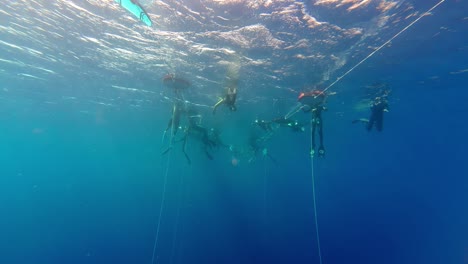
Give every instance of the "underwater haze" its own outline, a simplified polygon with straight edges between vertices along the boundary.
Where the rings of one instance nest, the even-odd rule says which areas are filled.
[[[249,264],[266,263],[451,264],[468,263],[468,103],[468,0],[143,0],[15,0],[0,5],[0,264],[91,264],[100,263],[151,264]],[[324,157],[311,154],[312,125],[316,112],[308,113],[298,96],[316,89],[326,92],[326,110],[322,114]],[[383,117],[383,131],[367,130],[362,121],[369,118],[374,97],[386,97],[389,106]],[[222,103],[213,114],[213,107],[231,86],[237,88],[236,111]],[[273,121],[289,116],[302,130]],[[125,9],[133,4],[143,10],[138,17]]]

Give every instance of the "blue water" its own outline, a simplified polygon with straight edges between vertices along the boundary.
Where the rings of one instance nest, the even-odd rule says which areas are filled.
[[[184,95],[203,117],[202,125],[219,129],[223,142],[241,149],[247,147],[247,139],[254,119],[271,119],[285,114],[295,105],[298,93],[314,86],[326,87],[438,1],[396,1],[397,5],[385,11],[376,7],[391,2],[380,1],[350,9],[357,1],[340,5],[340,1],[275,2],[271,4],[249,1],[140,1],[155,23],[150,29],[110,1],[37,1],[12,2],[0,8],[0,264],[102,263],[151,263],[154,248],[154,263],[227,263],[319,263],[314,216],[310,151],[310,130],[296,133],[280,127],[264,145],[273,159],[263,155],[240,155],[223,148],[213,151],[213,161],[205,156],[197,139],[188,139],[187,150],[192,162],[188,165],[178,141],[167,155],[160,154],[170,142],[162,136],[170,117],[174,94],[160,83],[164,74],[175,71],[193,84]],[[422,263],[447,264],[468,263],[468,165],[467,146],[468,22],[466,1],[448,0],[331,87],[326,110],[323,115],[326,157],[313,159],[316,193],[318,227],[323,263],[398,264]],[[377,82],[386,83],[392,90],[382,132],[368,131],[351,120],[369,116],[367,87]],[[213,116],[210,108],[221,94],[225,77],[232,75],[239,79],[237,111],[232,113],[222,105]],[[302,23],[304,13],[324,23],[313,29]],[[293,116],[303,123],[311,120],[309,115],[300,112]],[[301,38],[308,41],[305,46],[296,45]],[[359,28],[361,33],[353,36],[351,28]]]

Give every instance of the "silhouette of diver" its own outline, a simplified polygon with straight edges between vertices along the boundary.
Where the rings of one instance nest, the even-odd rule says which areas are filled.
[[[371,105],[370,109],[371,111],[370,118],[368,119],[360,118],[362,119],[353,120],[352,123],[356,123],[361,122],[366,123],[366,129],[370,132],[375,124],[376,129],[380,132],[383,130],[383,122],[384,112],[388,112],[388,101],[386,100],[386,96],[381,96],[383,97],[377,96],[374,100]]]
[[[319,141],[318,156],[323,158],[325,154],[325,150],[323,142],[323,125],[322,112],[327,108],[324,106],[325,102],[326,96],[324,92],[319,90],[311,90],[313,91],[299,94],[298,101],[303,105],[302,109],[304,113],[312,112],[312,118],[311,123],[312,143],[311,156],[314,156],[315,152],[316,144],[316,131],[318,130]]]
[[[265,158],[269,158],[273,163],[277,164],[277,160],[270,154],[266,146],[266,142],[270,140],[274,133],[274,128],[271,127],[271,122],[257,119],[252,124],[250,128],[250,132],[245,145],[243,144],[236,146],[230,144],[229,149],[233,155],[237,159],[245,159],[250,163],[256,160],[259,154]]]
[[[267,121],[262,119],[256,119],[254,122],[254,124],[258,126],[262,129],[267,132],[272,132],[273,130],[272,123],[271,121]]]
[[[191,160],[186,150],[189,137],[199,140],[202,144],[203,153],[204,152],[208,159],[212,160],[214,159],[211,151],[221,146],[226,147],[228,145],[223,144],[220,138],[220,133],[215,129],[208,129],[200,125],[201,116],[191,109],[188,113],[188,124],[181,139],[174,142],[182,142],[182,151],[187,160],[188,163],[191,164]],[[170,148],[163,152],[165,155],[170,149]]]
[[[268,157],[273,163],[278,164],[277,160],[269,153],[266,143],[271,139],[274,134],[274,128],[270,125],[272,125],[272,121],[259,120],[255,120],[250,129],[250,132],[247,143],[248,143],[247,151],[250,155],[249,160],[248,158],[249,163],[255,160],[260,153],[264,158]],[[257,129],[258,126],[261,129]]]
[[[172,131],[171,137],[176,135],[179,128],[180,128],[180,124],[181,118],[183,114],[187,114],[187,102],[185,100],[183,92],[189,88],[191,84],[183,78],[177,77],[174,73],[170,73],[165,75],[162,79],[163,85],[168,88],[172,90],[174,94],[173,104],[171,117],[168,123],[166,130],[164,132],[164,136],[170,128]]]
[[[167,74],[163,77],[162,81],[165,86],[173,91],[175,96],[174,96],[172,109],[171,116],[169,120],[166,128],[163,135],[163,142],[166,135],[169,130],[171,131],[170,141],[169,146],[163,153],[164,154],[171,150],[174,142],[175,137],[177,133],[180,128],[180,123],[183,116],[188,114],[187,107],[187,103],[184,99],[183,91],[187,89],[190,85],[189,82],[181,78],[176,78],[174,74]]]
[[[184,102],[180,101],[181,100],[176,100],[173,105],[172,114],[167,126],[166,130],[163,132],[166,133],[170,128],[171,130],[172,136],[176,136],[177,132],[180,127],[180,123],[181,117],[184,113],[186,113],[185,106]]]
[[[221,104],[225,104],[231,111],[236,111],[237,109],[236,105],[237,93],[237,81],[233,81],[231,85],[227,88],[224,97],[219,100],[213,107],[213,112],[211,113],[215,114],[217,109]]]
[[[271,132],[279,127],[286,127],[291,128],[292,131],[297,132],[301,132],[305,131],[304,125],[299,122],[299,121],[288,118],[283,117],[279,117],[269,121],[268,121],[261,119],[255,119],[254,124],[258,126],[267,132]]]
[[[248,140],[249,148],[252,153],[252,156],[248,159],[249,163],[255,160],[259,153],[264,157],[268,157],[274,164],[278,164],[277,160],[268,152],[268,148],[265,146],[265,142],[270,138],[268,135],[265,137],[257,137],[253,135],[251,135]]]
[[[301,132],[305,131],[304,125],[296,120],[291,119],[289,118],[280,117],[273,119],[271,122],[278,124],[281,127],[287,127],[291,128],[292,131],[297,132]]]

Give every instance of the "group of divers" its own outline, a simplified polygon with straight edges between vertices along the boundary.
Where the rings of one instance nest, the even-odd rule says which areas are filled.
[[[162,154],[167,154],[177,142],[182,142],[182,152],[190,164],[191,160],[186,150],[189,137],[199,140],[202,144],[204,152],[209,159],[214,159],[210,151],[222,147],[227,148],[237,156],[250,156],[249,162],[255,159],[259,152],[276,162],[274,158],[270,155],[265,147],[265,142],[270,138],[277,127],[287,127],[296,132],[305,132],[304,124],[290,117],[301,110],[306,113],[311,113],[312,145],[310,154],[314,158],[316,149],[319,157],[325,157],[325,151],[323,140],[323,127],[322,112],[326,110],[326,99],[330,94],[326,90],[314,89],[310,91],[300,93],[298,97],[298,106],[296,110],[286,115],[269,121],[256,119],[252,124],[264,131],[263,135],[254,134],[249,137],[247,150],[234,147],[223,143],[220,138],[220,132],[215,129],[209,129],[201,125],[201,117],[198,113],[184,98],[183,93],[190,86],[189,82],[173,74],[168,74],[163,77],[163,84],[174,91],[174,100],[171,118],[165,131],[164,136],[170,131],[170,145]],[[383,128],[383,118],[384,112],[388,111],[388,104],[387,97],[390,92],[385,86],[373,100],[370,107],[371,112],[369,119],[362,118],[352,121],[352,123],[365,123],[368,131],[374,127],[381,132]],[[230,111],[236,111],[237,87],[237,80],[232,80],[226,89],[224,95],[213,107],[213,115],[221,105],[225,105]],[[120,5],[148,26],[152,25],[151,19],[137,0],[114,0]],[[185,117],[187,121],[183,129],[180,121]],[[184,131],[180,139],[176,137],[180,129]],[[316,146],[316,135],[318,135],[318,150]]]
[[[225,144],[221,139],[219,129],[203,127],[201,121],[201,116],[192,105],[187,102],[184,97],[184,91],[190,86],[190,82],[173,74],[168,74],[163,77],[163,85],[172,90],[174,94],[172,114],[164,133],[163,140],[169,134],[170,140],[169,147],[163,150],[162,155],[167,154],[175,144],[181,142],[182,146],[182,152],[190,165],[191,159],[187,152],[187,146],[189,138],[199,141],[207,158],[213,160],[212,152],[220,148],[226,148],[235,156],[246,157],[250,163],[260,154],[269,158],[276,163],[275,159],[268,153],[265,142],[270,139],[276,129],[280,127],[286,127],[295,132],[305,132],[305,127],[303,123],[290,117],[300,111],[311,114],[311,145],[310,156],[325,157],[325,149],[323,139],[323,124],[322,113],[327,110],[325,105],[327,97],[334,93],[328,93],[324,90],[316,89],[300,93],[297,99],[298,103],[296,109],[286,115],[269,120],[255,119],[251,126],[257,127],[262,133],[252,133],[248,139],[248,146],[243,148],[237,148],[232,145]],[[372,101],[370,107],[370,117],[353,120],[352,123],[364,123],[366,128],[369,132],[375,127],[377,131],[382,132],[384,112],[388,112],[388,97],[390,90],[383,88]],[[237,110],[236,102],[237,96],[237,81],[231,81],[225,89],[224,94],[212,108],[212,114],[215,115],[218,108],[223,105],[233,112]],[[317,135],[318,137],[318,149],[317,146]]]

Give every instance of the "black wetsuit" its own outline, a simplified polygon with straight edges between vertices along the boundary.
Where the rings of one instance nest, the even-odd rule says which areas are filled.
[[[165,131],[167,132],[167,131],[171,129],[172,136],[175,136],[178,130],[180,125],[180,121],[182,114],[186,112],[185,109],[185,105],[180,101],[178,100],[174,102],[173,106],[172,115],[168,123],[168,125]]]
[[[385,101],[377,101],[372,104],[371,109],[371,113],[368,124],[367,125],[367,130],[370,131],[374,125],[375,123],[375,126],[378,131],[382,131],[383,129],[383,115],[384,111],[388,109],[388,103]]]
[[[319,157],[323,157],[325,153],[325,150],[323,144],[323,128],[322,111],[326,109],[321,105],[313,109],[312,114],[312,150],[310,151],[314,151],[316,146],[316,141],[315,136],[317,128],[318,128],[318,132],[320,144],[319,149]]]
[[[271,122],[270,122],[263,120],[255,120],[255,124],[257,125],[265,131],[269,132],[273,131],[273,129],[271,125]]]
[[[207,129],[198,124],[193,118],[189,118],[189,124],[186,130],[183,139],[182,137],[183,145],[182,150],[189,164],[191,164],[191,160],[186,151],[186,149],[188,138],[191,134],[194,137],[199,139],[203,145],[203,149],[208,159],[213,160],[213,157],[209,150],[211,150],[218,147],[221,143],[217,133],[209,133]]]
[[[235,111],[237,110],[236,105],[235,106],[237,94],[235,93],[228,93],[226,96],[225,100],[225,104],[228,106],[231,111]]]
[[[224,98],[217,102],[213,108],[213,114],[215,114],[216,110],[219,106],[219,105],[224,104],[232,111],[236,111],[237,109],[236,104],[235,106],[236,100],[237,95],[234,90],[234,92],[228,92],[225,96]]]
[[[287,127],[291,128],[292,131],[296,132],[300,132],[304,131],[304,126],[296,120],[294,120],[282,117],[281,117],[271,120],[275,123],[278,124],[283,127]]]

